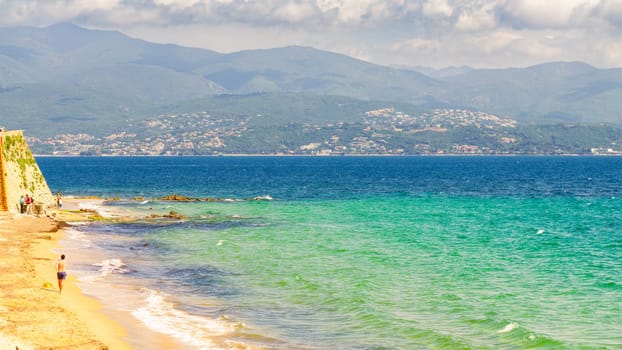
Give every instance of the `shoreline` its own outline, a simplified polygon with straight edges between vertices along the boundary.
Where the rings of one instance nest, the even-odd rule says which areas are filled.
[[[216,155],[212,154],[190,155],[143,155],[139,154],[131,155],[116,155],[110,154],[90,155],[68,154],[59,155],[49,154],[33,154],[37,158],[74,158],[87,157],[98,158],[129,158],[134,157],[141,158],[170,157],[194,157],[217,158],[228,157],[232,158],[241,157],[301,157],[324,158],[333,158],[350,157],[354,158],[367,157],[463,157],[622,157],[622,153],[600,153],[596,154],[588,153],[547,154],[529,154],[509,153],[491,154],[477,153],[473,154],[467,153],[447,153],[439,154],[435,153],[425,154],[334,154],[327,155],[313,154],[264,154],[260,153],[256,154],[231,153],[229,154],[220,154]]]
[[[59,348],[66,349],[101,349],[130,350],[134,349],[126,342],[127,332],[119,323],[104,313],[102,305],[98,300],[83,293],[78,287],[76,277],[69,272],[62,295],[58,291],[54,263],[58,257],[59,243],[65,234],[62,228],[62,220],[18,214],[0,213],[0,248],[5,252],[0,258],[0,262],[3,272],[0,276],[0,349],[16,349]]]

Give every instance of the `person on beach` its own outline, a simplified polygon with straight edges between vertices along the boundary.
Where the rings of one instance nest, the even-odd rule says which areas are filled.
[[[23,195],[21,195],[19,200],[20,210],[20,214],[26,213],[25,212],[25,199]]]
[[[62,197],[60,192],[57,192],[56,195],[56,200],[57,208],[60,209],[62,208]]]
[[[26,210],[26,214],[32,214],[32,207],[33,201],[32,197],[30,197],[27,193],[25,199]]]
[[[56,264],[57,276],[59,291],[59,293],[62,293],[63,285],[64,280],[66,279],[65,264],[65,256],[66,255],[62,254]]]

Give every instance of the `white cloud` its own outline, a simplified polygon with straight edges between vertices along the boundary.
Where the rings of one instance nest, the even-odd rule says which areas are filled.
[[[105,10],[108,10],[116,8],[120,6],[122,0],[76,0],[75,2],[69,1],[67,5],[71,5],[72,8],[78,11]]]
[[[456,29],[463,31],[474,31],[478,30],[491,29],[495,27],[497,23],[494,11],[496,7],[491,3],[482,6],[470,9],[464,9],[459,15],[455,25]]]
[[[609,65],[615,65],[620,67],[622,60],[622,43],[618,42],[605,42],[600,52],[602,52],[604,56],[603,58],[605,62]]]
[[[343,24],[350,25],[355,24],[374,25],[407,16],[411,12],[418,8],[418,1],[408,0],[307,0],[313,3],[321,10],[324,15],[329,15],[326,19],[333,18],[336,20],[335,25]]]
[[[431,17],[441,16],[450,17],[453,13],[453,8],[449,4],[447,0],[426,0],[422,7],[422,12],[424,16]]]
[[[599,0],[507,0],[502,9],[509,17],[515,21],[517,25],[534,28],[561,28],[571,26],[584,21],[591,12],[600,2]]]
[[[173,8],[185,8],[195,6],[195,5],[205,3],[205,1],[199,0],[153,0],[154,4],[159,5],[169,6]]]
[[[499,51],[509,49],[525,38],[519,34],[511,31],[504,31],[500,30],[491,34],[487,33],[482,35],[472,36],[465,38],[465,42],[473,48],[486,54],[492,54]]]
[[[622,28],[622,0],[602,0],[600,4],[596,9],[595,12],[597,16],[600,16],[615,26]]]
[[[138,25],[144,23],[149,23],[153,26],[164,26],[167,22],[163,19],[159,10],[155,8],[145,9],[138,9],[130,7],[120,7],[110,11],[95,11],[90,13],[82,14],[81,18],[83,18],[88,24],[113,28]]]
[[[273,13],[274,17],[279,20],[286,22],[293,23],[298,23],[306,21],[315,17],[317,11],[317,7],[313,6],[312,4],[299,2],[294,2],[292,1],[287,3],[282,6],[275,9]]]
[[[226,52],[248,49],[292,45],[303,45],[336,51],[384,64],[501,66],[517,66],[540,63],[549,60],[582,60],[598,66],[622,66],[622,56],[618,42],[622,42],[622,0],[128,0],[0,0],[0,26],[26,25],[41,26],[66,21],[93,28],[116,30],[150,41],[175,43]]]

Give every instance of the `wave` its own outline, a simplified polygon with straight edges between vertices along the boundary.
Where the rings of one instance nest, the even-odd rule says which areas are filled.
[[[91,242],[90,241],[85,234],[81,231],[76,229],[69,228],[64,230],[65,234],[71,239],[74,240],[87,241]]]
[[[90,211],[95,212],[104,218],[113,218],[132,217],[136,217],[141,215],[125,208],[124,202],[116,201],[98,200],[96,201],[87,201],[78,203],[79,210],[84,211]],[[148,201],[140,203],[144,205],[149,202]]]
[[[75,226],[77,227],[82,226],[86,226],[90,224],[90,222],[86,221],[69,221],[65,223],[70,226]]]
[[[112,274],[125,274],[131,272],[127,267],[127,265],[120,259],[106,259],[100,263],[96,263],[92,265],[100,267],[99,271],[101,276],[106,276]]]
[[[93,242],[90,237],[83,232],[79,230],[71,228],[65,228],[64,232],[68,240],[66,245],[64,245],[63,249],[68,250],[78,250],[89,249],[93,246]]]
[[[167,298],[162,293],[144,288],[140,291],[144,296],[144,305],[131,312],[132,315],[142,322],[145,326],[154,331],[171,336],[185,344],[202,349],[220,349],[213,341],[213,337],[221,337],[231,333],[244,325],[232,323],[224,317],[217,319],[211,319],[207,317],[193,315],[175,308],[173,303],[166,300]]]
[[[515,329],[519,327],[519,324],[515,322],[512,322],[508,324],[503,328],[497,331],[497,333],[506,333],[510,332]]]
[[[92,202],[82,202],[77,205],[80,210],[91,211],[98,213],[101,216],[105,218],[110,218],[117,217],[118,215],[103,208],[103,199],[102,201]]]

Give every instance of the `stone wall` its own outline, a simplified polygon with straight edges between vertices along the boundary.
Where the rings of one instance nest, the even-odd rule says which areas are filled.
[[[0,138],[0,143],[1,147],[0,158],[2,173],[2,180],[0,184],[0,194],[2,195],[5,206],[10,212],[18,212],[19,200],[20,196],[28,194],[34,198],[35,204],[40,203],[46,208],[55,205],[55,200],[48,186],[46,181],[37,164],[23,135],[22,131],[2,131]]]

